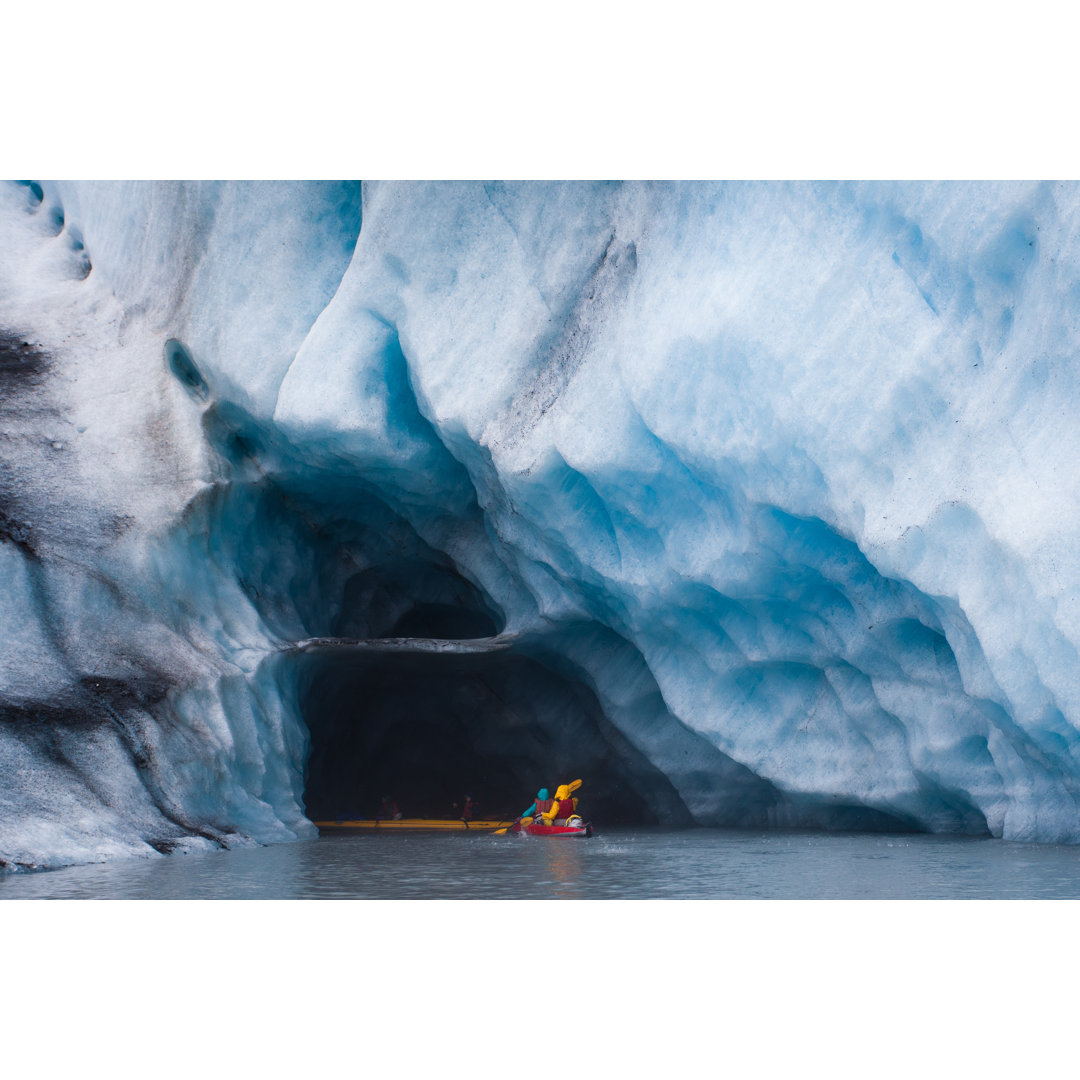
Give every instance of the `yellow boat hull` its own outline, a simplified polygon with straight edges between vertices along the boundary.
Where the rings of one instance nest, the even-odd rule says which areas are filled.
[[[314,824],[322,831],[389,830],[446,831],[489,831],[512,824],[509,820],[499,821],[477,820],[466,822],[460,819],[400,819],[396,820],[363,820],[315,821]]]

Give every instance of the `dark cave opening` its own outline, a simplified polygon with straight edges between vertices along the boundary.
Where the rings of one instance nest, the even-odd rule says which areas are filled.
[[[550,788],[580,777],[580,812],[589,819],[610,824],[654,824],[659,820],[656,808],[672,799],[671,783],[608,722],[591,688],[494,642],[443,650],[425,649],[421,641],[414,647],[389,648],[372,643],[322,646],[299,654],[299,705],[311,739],[305,771],[306,813],[314,821],[374,818],[383,796],[392,796],[405,817],[455,818],[467,794],[478,802],[482,818],[511,819],[523,811],[540,786]]]

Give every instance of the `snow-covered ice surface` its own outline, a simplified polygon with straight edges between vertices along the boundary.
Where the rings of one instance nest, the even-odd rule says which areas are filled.
[[[901,826],[1051,842],[1080,842],[1080,546],[1080,186],[1073,184],[217,184],[1,184],[0,202],[0,860],[10,868],[313,836],[304,808],[304,766],[310,743],[290,652],[327,652],[322,639],[424,639],[417,653],[514,654],[580,685],[610,724],[612,753],[633,761],[655,821],[758,826]],[[457,611],[458,632],[432,631],[431,619]]]

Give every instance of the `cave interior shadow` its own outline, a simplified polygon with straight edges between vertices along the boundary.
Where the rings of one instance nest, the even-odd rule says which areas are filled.
[[[375,818],[382,796],[392,796],[405,818],[453,818],[459,816],[466,794],[479,803],[479,817],[500,820],[515,818],[539,789],[582,778],[580,813],[606,824],[640,825],[657,823],[657,801],[671,800],[670,782],[610,724],[591,689],[529,657],[508,650],[478,653],[388,651],[346,646],[300,657],[299,705],[311,739],[305,770],[305,811],[313,821]]]

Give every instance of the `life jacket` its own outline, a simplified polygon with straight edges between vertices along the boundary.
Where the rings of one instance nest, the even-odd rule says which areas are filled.
[[[554,800],[550,799],[545,800],[536,800],[535,805],[535,809],[537,817],[551,809]]]

